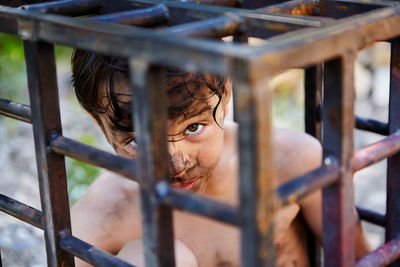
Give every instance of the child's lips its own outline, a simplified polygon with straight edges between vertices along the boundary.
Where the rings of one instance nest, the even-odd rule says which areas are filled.
[[[197,186],[199,182],[199,179],[195,179],[193,180],[182,182],[174,182],[173,181],[172,186],[176,188],[185,190],[186,191],[193,191]]]

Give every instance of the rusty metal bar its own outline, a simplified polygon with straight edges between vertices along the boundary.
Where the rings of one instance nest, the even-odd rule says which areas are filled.
[[[293,0],[266,7],[262,9],[264,12],[279,13],[295,15],[312,16],[320,16],[333,18],[338,19],[370,11],[386,5],[375,1],[375,3],[371,2],[365,3],[361,3],[357,1],[323,1]]]
[[[396,238],[388,242],[382,246],[377,248],[377,249],[358,260],[355,266],[358,267],[371,267],[386,266],[392,263],[396,260],[400,258],[400,238]]]
[[[5,116],[19,120],[24,122],[31,123],[31,111],[29,106],[27,105],[22,104],[10,101],[10,100],[0,98],[0,114],[4,115]]]
[[[58,154],[67,156],[81,161],[101,167],[112,171],[130,179],[136,181],[137,170],[136,161],[123,157],[117,156],[108,152],[103,151],[90,146],[65,137],[54,133],[51,137],[50,144],[51,149]]]
[[[324,93],[322,114],[323,122],[323,140],[324,162],[330,161],[330,155],[338,158],[341,171],[339,181],[324,188],[323,191],[323,236],[322,241],[324,252],[324,262],[325,266],[354,266],[355,260],[354,236],[355,224],[355,216],[353,208],[354,202],[354,194],[353,190],[351,162],[353,155],[354,101],[353,75],[354,63],[354,54],[347,54],[342,57],[327,61],[324,67]]]
[[[161,203],[181,210],[189,211],[195,214],[208,217],[219,221],[234,225],[238,225],[239,221],[238,212],[236,208],[230,205],[225,204],[197,194],[193,194],[185,191],[176,189],[170,186],[167,182],[163,181],[158,183],[156,187],[156,191],[158,196]]]
[[[356,116],[356,121],[355,121],[357,130],[358,129],[363,130],[383,135],[388,135],[389,133],[389,128],[388,124],[383,122],[359,116]]]
[[[42,212],[36,209],[18,201],[0,193],[0,210],[12,216],[32,225],[38,228],[43,229]]]
[[[331,184],[338,181],[340,175],[340,171],[336,158],[330,157],[322,166],[304,175],[298,177],[286,183],[279,186],[277,190],[277,195],[278,195],[282,205],[286,205],[288,204],[297,202],[301,198],[315,191],[316,190]]]
[[[103,22],[115,23],[129,25],[146,27],[147,26],[153,26],[165,24],[168,22],[169,16],[167,7],[163,4],[159,4],[151,7],[137,10],[132,10],[115,13],[98,16],[89,18],[90,19]]]
[[[118,266],[119,267],[134,267],[134,266],[116,257],[81,240],[73,236],[67,231],[61,231],[60,234],[59,244],[62,249],[95,266],[102,267]]]
[[[238,7],[240,6],[242,1],[240,0],[183,0],[180,2],[186,2],[199,4],[206,5],[224,6],[231,7]]]
[[[199,37],[203,37],[218,38],[234,34],[238,27],[245,21],[242,17],[231,15],[220,17],[197,22],[189,23],[168,28],[168,29],[164,31],[173,35],[182,36]]]
[[[142,217],[143,241],[146,266],[175,266],[174,247],[174,240],[172,220],[172,212],[171,208],[165,205],[159,205],[155,187],[158,182],[165,181],[168,177],[169,162],[166,160],[169,156],[166,143],[166,122],[167,118],[166,111],[166,94],[164,78],[164,70],[160,67],[151,65],[146,62],[135,60],[130,60],[130,75],[134,98],[133,99],[133,118],[138,148],[137,160],[138,166],[138,179],[141,185],[140,189],[140,193]]]
[[[321,123],[321,112],[322,92],[323,70],[323,64],[318,64],[305,69],[305,96],[304,100],[305,106],[305,131],[316,138],[320,141],[322,140]]]
[[[354,173],[355,172],[375,163],[386,158],[396,155],[400,150],[400,132],[396,132],[391,135],[377,142],[360,149],[354,154],[352,168]]]
[[[61,44],[74,46],[85,49],[93,49],[99,52],[129,57],[130,56],[139,55],[154,63],[163,64],[185,68],[191,71],[203,71],[229,75],[231,63],[234,58],[239,60],[246,59],[251,61],[252,75],[254,79],[261,79],[266,69],[272,74],[286,68],[304,66],[320,62],[326,58],[333,58],[350,49],[357,49],[375,41],[392,38],[400,33],[393,26],[390,31],[370,31],[371,28],[386,28],[390,25],[396,25],[400,19],[398,7],[381,9],[350,20],[345,20],[333,25],[307,32],[307,39],[302,33],[292,34],[290,40],[284,38],[276,42],[257,47],[241,47],[221,45],[214,42],[201,40],[183,40],[141,29],[135,29],[115,24],[99,25],[95,22],[85,23],[68,18],[46,14],[29,13],[25,11],[2,7],[0,7],[0,16],[4,18],[22,21],[19,28],[19,34],[25,38],[55,41]],[[173,49],[174,55],[167,53],[159,53],[159,47],[166,49]],[[318,51],[318,53],[310,53],[308,58],[300,55],[304,55],[305,51]],[[143,45],[147,42],[157,43],[156,47]],[[360,33],[367,37],[354,40],[354,35],[359,37]],[[193,58],[202,58],[202,60],[189,61]],[[327,49],[317,49],[326,45]],[[104,40],[113,40],[108,43]],[[68,34],[64,33],[68,30]]]
[[[277,207],[277,197],[274,190],[276,185],[276,180],[274,176],[271,137],[271,98],[270,93],[267,87],[266,79],[262,81],[253,80],[249,79],[250,75],[248,65],[244,63],[236,66],[233,75],[235,118],[239,125],[238,143],[239,147],[239,160],[240,166],[239,171],[240,179],[239,183],[240,201],[239,211],[241,219],[241,256],[242,266],[254,267],[261,266],[275,266],[275,247],[273,241],[273,214]]]
[[[70,223],[69,206],[66,177],[64,157],[57,154],[47,149],[50,139],[49,135],[51,131],[57,131],[60,135],[62,131],[59,111],[58,92],[54,50],[53,45],[42,42],[38,42],[24,41],[24,47],[28,78],[28,84],[30,100],[32,112],[32,118],[36,157],[39,181],[39,185],[44,223],[44,231],[46,244],[47,260],[49,266],[74,266],[74,262],[73,257],[61,249],[57,246],[59,238],[58,234],[60,230],[66,229],[70,230]]]
[[[62,0],[60,1],[54,1],[42,3],[27,5],[22,5],[20,8],[24,10],[41,12],[42,13],[48,13],[61,15],[78,16],[90,14],[99,12],[103,5],[103,0]]]
[[[386,221],[385,215],[382,214],[371,210],[360,207],[356,207],[356,209],[360,218],[361,219],[379,226],[385,227],[385,219]]]
[[[400,187],[400,155],[396,154],[389,158],[388,157],[387,166],[387,192],[386,215],[386,227],[385,238],[386,242],[400,237],[400,226],[399,222],[400,214],[400,197],[399,193]],[[388,120],[389,128],[389,134],[397,133],[400,128],[400,119],[399,115],[400,97],[400,38],[391,40],[391,52],[390,75],[390,84],[389,107],[389,116]],[[398,260],[390,266],[400,266],[400,260]]]

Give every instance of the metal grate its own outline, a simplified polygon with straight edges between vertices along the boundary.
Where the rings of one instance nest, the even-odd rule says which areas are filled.
[[[344,0],[242,1],[227,0],[173,1],[116,0],[112,1],[86,0],[66,0],[34,4],[39,1],[12,1],[2,0],[0,8],[0,31],[19,35],[24,42],[31,107],[0,99],[0,113],[33,124],[42,207],[39,211],[0,194],[0,210],[44,230],[48,262],[48,266],[73,266],[73,254],[97,266],[129,266],[125,262],[89,245],[70,234],[70,221],[64,155],[109,169],[141,184],[142,215],[148,223],[143,225],[146,263],[150,266],[174,266],[172,223],[172,208],[181,209],[240,227],[242,236],[242,266],[274,266],[271,220],[273,212],[280,206],[294,201],[319,188],[323,188],[323,233],[324,265],[329,266],[354,266],[354,216],[352,212],[353,196],[352,173],[388,157],[388,195],[386,216],[360,208],[361,218],[386,227],[386,244],[357,262],[357,266],[389,264],[399,258],[400,226],[396,218],[400,217],[399,181],[400,167],[400,143],[398,107],[400,103],[400,38],[400,7],[394,2]],[[235,116],[239,126],[240,176],[240,206],[236,207],[172,188],[165,180],[168,171],[165,162],[167,151],[164,139],[166,123],[155,123],[154,117],[165,116],[165,104],[159,90],[163,66],[173,66],[192,72],[215,73],[232,77],[234,86]],[[138,138],[138,145],[141,156],[135,161],[128,160],[63,137],[59,114],[58,97],[53,46],[55,43],[128,58],[130,63],[132,87],[138,97],[134,112],[139,113],[141,119],[135,122],[138,128],[143,129]],[[323,141],[324,161],[322,167],[274,189],[270,136],[270,100],[266,88],[270,77],[289,68],[304,68],[306,72],[306,131]],[[353,64],[357,50],[382,39],[391,42],[391,71],[389,124],[354,116]],[[385,139],[353,153],[353,136],[354,121],[358,128],[386,135]],[[255,47],[246,45],[248,36],[266,39],[268,43]],[[212,39],[233,34],[234,44],[225,44]]]

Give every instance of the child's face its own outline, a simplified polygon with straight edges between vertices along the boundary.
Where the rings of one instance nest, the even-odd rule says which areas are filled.
[[[185,116],[181,115],[167,121],[167,135],[166,139],[168,148],[170,165],[171,184],[175,187],[190,191],[203,192],[207,185],[213,172],[219,161],[223,149],[224,139],[224,119],[228,109],[228,103],[230,95],[230,88],[226,88],[214,117],[214,110],[219,100],[218,96],[213,94],[209,88],[204,85],[200,88],[200,97],[192,95],[178,92],[167,95],[171,106],[178,106],[186,100],[190,101],[191,105],[184,110]],[[116,129],[106,114],[100,114],[100,118],[102,128],[109,142],[114,148],[117,154],[131,158],[136,158],[136,145],[134,140],[135,136],[135,132],[126,132]],[[130,90],[128,81],[124,80],[118,81],[115,84],[115,92],[124,95],[129,94]],[[130,98],[127,96],[122,96],[120,100],[126,102]]]

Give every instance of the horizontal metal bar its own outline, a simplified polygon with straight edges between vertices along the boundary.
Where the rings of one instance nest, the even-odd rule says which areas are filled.
[[[400,150],[400,132],[397,132],[377,142],[367,146],[355,152],[353,159],[353,171],[355,172],[362,169],[375,163],[391,156],[399,152]]]
[[[237,209],[231,205],[225,204],[197,194],[190,193],[186,191],[176,189],[171,187],[167,182],[163,181],[156,184],[156,191],[159,198],[160,203],[182,210],[188,211],[193,213],[199,215],[207,217],[223,222],[234,225],[238,225],[239,221]]]
[[[42,216],[42,212],[36,209],[18,201],[2,194],[0,194],[0,210],[12,216],[32,225],[43,230],[44,229]]]
[[[71,235],[66,231],[61,231],[60,234],[59,244],[62,249],[95,266],[104,267],[116,266],[121,267],[134,267],[134,266],[116,257],[81,240]]]
[[[277,194],[280,200],[282,205],[286,205],[297,201],[301,198],[316,190],[328,185],[338,180],[340,172],[340,169],[336,159],[332,157],[327,157],[324,164],[320,167],[304,175],[298,177],[292,180],[281,185],[277,189]]]
[[[16,119],[24,122],[31,123],[31,111],[29,106],[27,105],[22,104],[10,101],[10,100],[0,98],[0,114],[4,115],[8,117]]]
[[[355,125],[357,129],[363,130],[383,135],[387,136],[389,133],[389,128],[388,124],[383,122],[359,116],[356,116]]]
[[[240,0],[183,0],[179,2],[186,2],[199,4],[206,5],[224,6],[231,7],[236,7],[240,6],[242,1]]]
[[[367,267],[386,266],[393,262],[397,259],[400,258],[400,238],[396,238],[387,243],[382,246],[379,247],[356,262],[356,267]]]
[[[61,15],[78,16],[96,13],[103,7],[103,0],[62,0],[60,1],[54,1],[42,3],[27,5],[22,5],[20,8],[24,10],[35,11],[43,13],[48,13]]]
[[[52,138],[50,144],[50,148],[55,152],[59,154],[71,157],[78,160],[108,169],[132,180],[137,181],[136,176],[137,168],[136,163],[134,160],[112,154],[81,143],[71,139],[61,136],[55,134]]]
[[[204,5],[199,5],[187,2],[169,1],[164,3],[169,9],[171,14],[175,10],[182,9],[195,11],[197,15],[198,14],[206,14],[215,16],[217,15],[222,16],[228,13],[234,14],[248,18],[261,19],[270,22],[285,23],[289,23],[301,26],[318,27],[325,25],[326,18],[316,17],[308,17],[294,16],[283,14],[268,14],[261,11],[255,10],[244,9],[227,7],[217,6],[212,7]],[[333,21],[330,18],[329,21]]]
[[[87,18],[89,19],[97,21],[129,25],[138,26],[152,26],[161,25],[167,23],[169,18],[168,10],[166,6],[162,4],[147,8],[136,10],[132,10],[115,13],[98,16]]]
[[[374,211],[357,206],[356,209],[360,218],[361,219],[379,226],[385,227],[385,215]]]
[[[200,21],[189,23],[168,28],[164,32],[179,36],[202,37],[206,37],[219,38],[225,36],[234,34],[238,28],[244,21],[243,17],[232,15],[226,15],[226,16]]]

